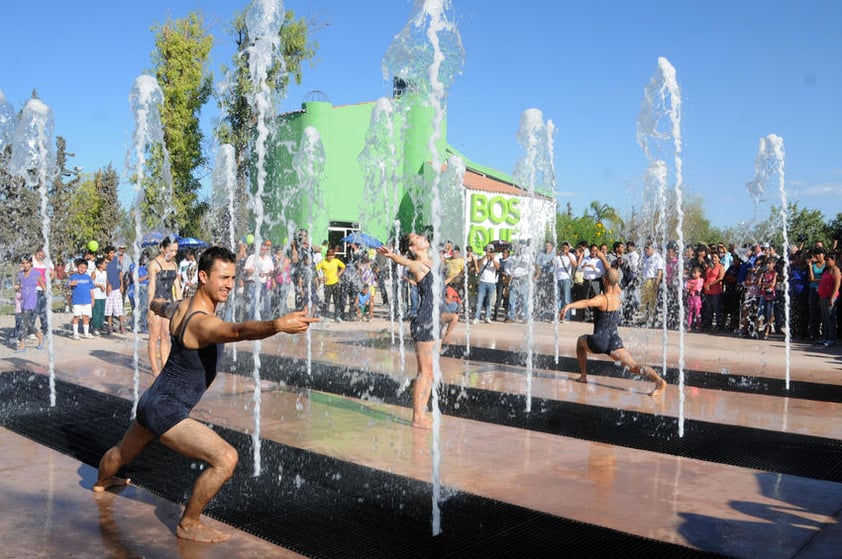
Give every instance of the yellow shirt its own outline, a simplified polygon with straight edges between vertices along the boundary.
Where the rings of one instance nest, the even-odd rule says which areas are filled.
[[[320,261],[316,266],[316,270],[322,272],[324,277],[325,285],[333,285],[339,282],[339,270],[345,268],[344,262],[335,257],[330,260],[326,258]]]

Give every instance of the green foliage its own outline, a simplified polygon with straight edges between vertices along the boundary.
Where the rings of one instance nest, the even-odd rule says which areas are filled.
[[[836,246],[837,248],[842,240],[842,213],[837,213],[834,219],[828,224],[827,229],[828,238],[831,242],[830,246]]]
[[[53,255],[60,256],[75,254],[74,235],[76,224],[72,216],[67,210],[71,198],[79,186],[81,179],[81,169],[77,167],[72,170],[67,169],[68,158],[75,155],[66,151],[66,140],[61,136],[56,137],[56,175],[51,185],[50,192],[51,219],[50,240],[50,250]]]
[[[599,244],[605,243],[611,246],[615,240],[620,239],[620,233],[610,222],[606,225],[586,210],[582,216],[578,217],[573,216],[570,212],[558,214],[556,222],[556,235],[559,243],[566,241],[573,246],[584,240],[590,244],[594,243]],[[608,207],[612,212],[614,208]]]
[[[120,209],[116,199],[119,179],[116,171],[111,165],[92,174],[83,174],[72,192],[68,193],[67,201],[64,212],[70,225],[66,234],[67,254],[76,254],[83,250],[89,240],[97,240],[102,246],[116,240],[115,238],[120,218]]]
[[[804,208],[799,208],[797,203],[789,203],[787,215],[788,236],[791,244],[798,244],[802,238],[810,247],[817,241],[822,241],[826,246],[830,246],[829,242],[831,236],[821,210],[812,210]],[[780,247],[783,243],[782,218],[779,207],[772,206],[769,219],[757,226],[757,236],[759,240],[768,240]]]
[[[31,252],[38,245],[42,244],[41,225],[39,210],[40,204],[40,196],[31,188],[26,185],[23,179],[11,176],[7,171],[11,152],[11,146],[6,146],[5,152],[0,153],[0,205],[3,209],[3,218],[0,222],[0,247],[3,259],[13,259],[25,253]]]
[[[245,10],[235,15],[230,31],[236,46],[231,68],[223,67],[223,86],[218,97],[218,103],[223,116],[216,127],[215,133],[219,144],[231,144],[235,150],[237,173],[237,189],[235,206],[240,209],[240,215],[236,219],[236,228],[245,233],[246,225],[247,192],[246,178],[255,139],[256,114],[249,102],[249,96],[253,93],[254,85],[250,80],[247,49],[251,43],[246,25]],[[301,83],[304,62],[313,60],[318,44],[309,39],[309,24],[302,18],[296,20],[293,10],[285,10],[285,21],[280,30],[281,57],[277,57],[268,74],[268,85],[273,95],[281,96],[292,78],[297,84]]]
[[[197,174],[207,163],[207,158],[202,151],[203,138],[198,115],[212,93],[212,77],[207,68],[210,51],[213,45],[213,37],[204,30],[202,16],[192,11],[185,19],[169,20],[162,26],[154,28],[156,51],[152,54],[156,77],[164,98],[161,113],[165,142],[169,155],[173,186],[172,207],[173,212],[172,221],[178,225],[179,232],[187,237],[197,235],[197,221],[193,218],[202,210],[197,195],[201,186]]]

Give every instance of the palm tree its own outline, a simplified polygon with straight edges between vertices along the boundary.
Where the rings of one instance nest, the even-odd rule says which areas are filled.
[[[616,209],[609,205],[595,200],[591,202],[589,208],[585,210],[584,216],[585,215],[593,218],[595,222],[600,223],[608,222],[613,225],[615,229],[619,229],[623,227],[624,223]]]

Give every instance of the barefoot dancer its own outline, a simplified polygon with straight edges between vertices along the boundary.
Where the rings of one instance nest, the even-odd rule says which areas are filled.
[[[622,311],[621,289],[618,284],[619,276],[617,269],[611,267],[603,253],[597,250],[596,255],[603,260],[606,270],[602,279],[604,292],[589,299],[582,300],[563,306],[559,315],[561,320],[569,309],[594,308],[594,327],[592,335],[583,335],[578,338],[576,349],[580,376],[576,381],[587,382],[587,352],[608,354],[613,360],[620,362],[634,374],[643,375],[656,384],[650,395],[655,396],[660,395],[665,389],[666,383],[652,367],[637,364],[629,352],[625,349],[617,331]]]
[[[160,244],[160,254],[152,260],[148,266],[148,300],[160,299],[171,301],[181,299],[181,288],[178,276],[178,268],[174,260],[178,250],[178,244],[167,237]],[[170,350],[170,330],[169,317],[157,314],[150,308],[148,314],[147,321],[149,329],[148,352],[152,374],[155,378],[161,373],[161,368],[167,361]]]
[[[415,259],[411,260],[390,251],[385,245],[377,249],[380,254],[405,267],[417,283],[419,295],[418,314],[411,320],[410,327],[411,334],[414,341],[417,364],[417,372],[413,395],[413,410],[412,427],[429,430],[432,426],[432,420],[426,413],[427,404],[430,397],[433,383],[433,357],[439,335],[433,331],[434,298],[433,294],[434,280],[432,273],[432,261],[428,253],[430,244],[426,237],[411,232],[407,237],[409,250],[415,254]],[[447,335],[452,328],[456,314],[446,312],[442,319],[448,324]]]
[[[203,542],[219,542],[228,539],[229,535],[211,528],[201,521],[200,516],[205,507],[234,472],[238,457],[236,450],[207,426],[187,417],[215,377],[218,356],[225,342],[263,339],[280,332],[296,334],[306,331],[310,323],[319,320],[306,317],[305,312],[295,312],[273,320],[236,323],[224,322],[215,315],[218,303],[226,301],[234,285],[236,256],[229,249],[210,246],[200,257],[198,268],[199,287],[192,298],[172,303],[157,298],[150,306],[156,313],[171,319],[172,351],[161,373],[139,401],[136,417],[120,442],[105,453],[100,462],[98,478],[92,490],[101,492],[112,486],[126,485],[129,481],[115,477],[123,466],[133,461],[153,439],[158,438],[164,445],[190,458],[202,460],[210,466],[198,476],[176,531],[178,537]]]

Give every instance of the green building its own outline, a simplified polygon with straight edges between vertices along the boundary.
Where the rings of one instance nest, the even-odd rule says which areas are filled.
[[[492,239],[508,241],[535,235],[524,232],[526,224],[545,223],[556,214],[553,196],[524,192],[505,174],[469,161],[448,144],[446,116],[434,146],[443,169],[438,176],[433,172],[430,139],[434,133],[432,108],[412,96],[397,91],[395,98],[335,107],[327,101],[306,101],[301,110],[279,115],[269,157],[266,208],[269,226],[265,234],[276,240],[286,240],[294,228],[311,231],[313,243],[327,239],[331,246],[342,246],[340,239],[352,232],[361,230],[383,241],[394,236],[398,222],[400,232],[430,230],[433,184],[438,177],[442,208],[440,234],[460,245],[470,233],[469,243],[477,250]],[[455,155],[464,165],[464,174],[452,162]],[[539,219],[522,220],[525,211]]]

